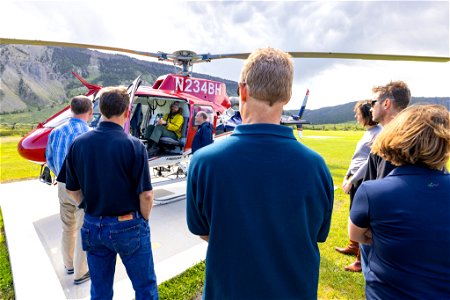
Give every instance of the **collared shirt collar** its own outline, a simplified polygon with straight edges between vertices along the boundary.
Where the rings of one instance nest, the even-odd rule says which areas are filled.
[[[79,123],[83,124],[87,126],[87,122],[83,120],[78,118],[73,117],[69,119],[70,122],[75,123]]]
[[[108,130],[116,130],[124,132],[124,128],[121,126],[113,122],[107,121],[103,121],[98,125],[97,129],[101,131]]]
[[[242,124],[237,126],[234,131],[232,135],[255,135],[259,134],[266,135],[276,135],[281,137],[295,139],[292,128],[286,126],[273,124],[263,123],[258,124]]]
[[[426,168],[426,167],[415,165],[403,165],[405,166],[400,166],[391,171],[388,176],[412,175],[433,175],[446,174],[446,172],[438,170]]]

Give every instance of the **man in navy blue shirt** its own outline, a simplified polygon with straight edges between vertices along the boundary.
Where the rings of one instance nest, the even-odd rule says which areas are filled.
[[[197,126],[198,124],[198,128],[193,140],[191,150],[192,148],[192,153],[194,153],[201,148],[210,144],[213,143],[213,135],[212,126],[210,122],[207,122],[208,116],[205,111],[200,111],[196,113],[195,120]]]
[[[319,274],[320,255],[317,242],[325,242],[329,231],[333,202],[333,181],[322,157],[297,141],[291,128],[279,125],[283,107],[290,100],[293,80],[293,60],[288,54],[274,48],[265,48],[254,51],[246,61],[242,70],[239,84],[240,94],[240,110],[243,121],[227,139],[204,148],[192,157],[188,172],[187,193],[187,221],[190,231],[208,241],[204,299],[316,299]]]
[[[153,205],[153,193],[150,179],[146,149],[140,141],[124,132],[123,127],[128,117],[128,110],[130,99],[126,89],[122,87],[102,89],[100,97],[100,110],[104,119],[96,129],[74,140],[66,159],[66,189],[85,211],[84,223],[81,232],[83,248],[86,252],[91,276],[91,299],[112,299],[116,256],[119,254],[133,285],[137,299],[158,299],[156,279],[150,242],[150,231],[148,220]]]
[[[377,86],[372,89],[374,99],[372,101],[372,106],[371,110],[374,121],[385,127],[403,110],[409,105],[411,98],[411,93],[407,84],[402,81],[393,81],[383,86]],[[382,158],[376,154],[371,153],[368,158],[367,169],[362,182],[373,180],[381,179],[387,176],[395,167],[392,163]],[[367,245],[360,245],[361,266],[365,277],[368,271],[367,269],[368,257],[370,255],[371,247]],[[352,264],[348,267],[352,268]]]

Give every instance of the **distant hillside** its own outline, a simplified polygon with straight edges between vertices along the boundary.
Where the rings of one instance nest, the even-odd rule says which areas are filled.
[[[72,69],[92,83],[104,86],[111,85],[127,85],[140,74],[146,85],[152,85],[156,78],[162,75],[170,73],[178,73],[180,69],[172,65],[144,61],[117,54],[110,54],[84,49],[13,45],[0,45],[0,113],[5,113],[31,111],[55,106],[67,101],[72,96],[86,92],[86,88],[71,74]],[[193,76],[224,82],[227,86],[228,95],[234,95],[237,87],[236,82],[194,72]]]
[[[170,73],[178,73],[180,69],[172,65],[144,61],[117,54],[108,54],[92,50],[67,48],[13,45],[0,45],[0,114],[19,112],[25,113],[43,111],[53,111],[69,100],[72,96],[85,93],[86,89],[71,73],[72,69],[92,83],[104,86],[111,85],[127,85],[140,74],[146,85],[152,85],[156,78],[162,75]],[[354,121],[354,115],[353,108],[356,102],[351,102],[346,104],[314,110],[305,110],[304,118],[315,124],[335,124]],[[193,76],[223,82],[227,85],[227,95],[236,96],[237,82],[210,76],[203,74],[193,73]],[[413,97],[412,103],[436,103],[444,105],[450,110],[450,97],[436,98]],[[292,111],[287,114],[296,114],[298,111]],[[34,121],[34,117],[29,120]]]
[[[315,124],[336,124],[343,123],[351,121],[355,121],[353,109],[356,103],[356,101],[344,104],[330,107],[326,107],[314,110],[305,110],[303,118]],[[411,104],[425,103],[432,104],[438,104],[446,106],[450,111],[450,97],[412,97]],[[296,114],[299,112],[294,110],[286,111],[286,114]]]

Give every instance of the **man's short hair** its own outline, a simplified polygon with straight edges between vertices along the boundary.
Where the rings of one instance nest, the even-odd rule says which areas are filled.
[[[92,102],[88,97],[81,95],[80,96],[76,96],[71,99],[70,104],[71,110],[75,115],[79,115],[84,114],[90,111],[92,107]]]
[[[361,114],[363,121],[363,125],[366,126],[373,126],[378,124],[377,122],[373,121],[372,114],[370,110],[371,108],[370,100],[361,100],[356,103],[354,108],[354,112],[357,113],[358,110]]]
[[[431,169],[436,169],[440,170],[444,169],[449,159],[450,151],[450,114],[444,106],[440,105],[414,105],[407,108],[398,114],[395,119],[390,122],[377,137],[372,148],[372,152],[377,154],[397,166],[415,164],[424,166]]]
[[[240,77],[240,83],[245,84],[250,97],[266,102],[271,106],[277,102],[290,100],[292,94],[293,74],[294,68],[292,58],[289,54],[280,50],[268,47],[255,50],[246,60],[242,69]]]
[[[198,110],[197,115],[201,116],[204,120],[207,120],[208,118],[208,114],[207,116],[206,112],[203,111],[199,111]]]
[[[379,93],[379,100],[383,100],[387,98],[391,99],[394,106],[396,108],[399,110],[403,110],[409,105],[411,98],[411,94],[410,90],[405,82],[401,81],[391,81],[390,83],[384,86],[377,86],[372,88],[372,93]]]
[[[129,96],[125,87],[105,87],[100,92],[100,103],[99,105],[101,114],[109,119],[114,116],[119,116],[123,114],[127,110],[129,106],[130,100]]]

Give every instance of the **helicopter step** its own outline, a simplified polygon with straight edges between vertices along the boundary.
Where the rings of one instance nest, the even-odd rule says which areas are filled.
[[[152,183],[154,194],[154,205],[162,205],[167,204],[178,201],[186,199],[186,177],[177,177],[175,178],[168,178],[160,179],[158,178],[152,179]]]

